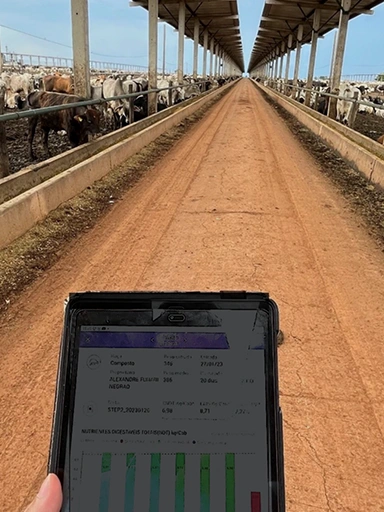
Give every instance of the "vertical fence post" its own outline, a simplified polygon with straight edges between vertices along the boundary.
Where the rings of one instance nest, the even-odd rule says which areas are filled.
[[[355,123],[358,110],[359,106],[359,105],[356,100],[351,106],[350,111],[349,122],[348,124],[350,128],[353,128]],[[354,95],[354,99],[357,100],[358,98],[358,92],[355,92]]]
[[[132,124],[134,121],[134,102],[135,98],[133,97],[129,97],[129,124]],[[128,86],[128,90],[129,94],[132,94],[133,92],[133,85],[131,82]]]
[[[169,89],[168,92],[168,105],[170,108],[173,104],[173,89]],[[169,87],[172,87],[173,85],[173,80],[169,81]]]
[[[320,87],[318,86],[317,85],[316,90],[314,104],[313,108],[316,112],[317,111],[319,99],[320,91]]]
[[[4,178],[10,174],[10,170],[8,152],[7,148],[6,135],[5,123],[0,121],[0,178]],[[5,99],[5,86],[0,87],[0,115],[4,113]]]

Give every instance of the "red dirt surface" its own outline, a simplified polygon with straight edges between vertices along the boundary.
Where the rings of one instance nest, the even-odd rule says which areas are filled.
[[[281,404],[284,416],[287,511],[379,512],[384,509],[383,477],[384,473],[384,355],[383,342],[384,256],[358,217],[350,211],[348,204],[249,80],[242,80],[156,164],[95,227],[68,247],[65,255],[12,305],[0,330],[0,430],[1,434],[0,509],[4,512],[22,511],[36,493],[46,471],[64,299],[69,292],[85,290],[203,290],[242,289],[268,291],[280,307],[284,343],[279,349]]]

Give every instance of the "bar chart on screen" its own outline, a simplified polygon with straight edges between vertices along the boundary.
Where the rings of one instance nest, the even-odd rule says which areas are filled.
[[[80,488],[75,500],[77,504],[76,510],[86,510],[92,512],[251,512],[264,512],[261,493],[257,486],[252,468],[257,462],[257,455],[253,453],[148,453],[109,453],[89,454],[84,452],[81,459]]]

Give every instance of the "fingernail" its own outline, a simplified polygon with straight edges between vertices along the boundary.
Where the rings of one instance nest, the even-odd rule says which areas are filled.
[[[38,493],[38,498],[45,498],[47,495],[49,490],[50,480],[50,476],[52,475],[48,475],[43,482]]]

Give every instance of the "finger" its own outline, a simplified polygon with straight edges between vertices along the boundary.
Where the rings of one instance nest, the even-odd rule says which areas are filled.
[[[40,489],[38,494],[34,500],[29,506],[25,512],[60,512],[62,504],[62,490],[60,481],[55,474],[49,474],[44,481]]]

